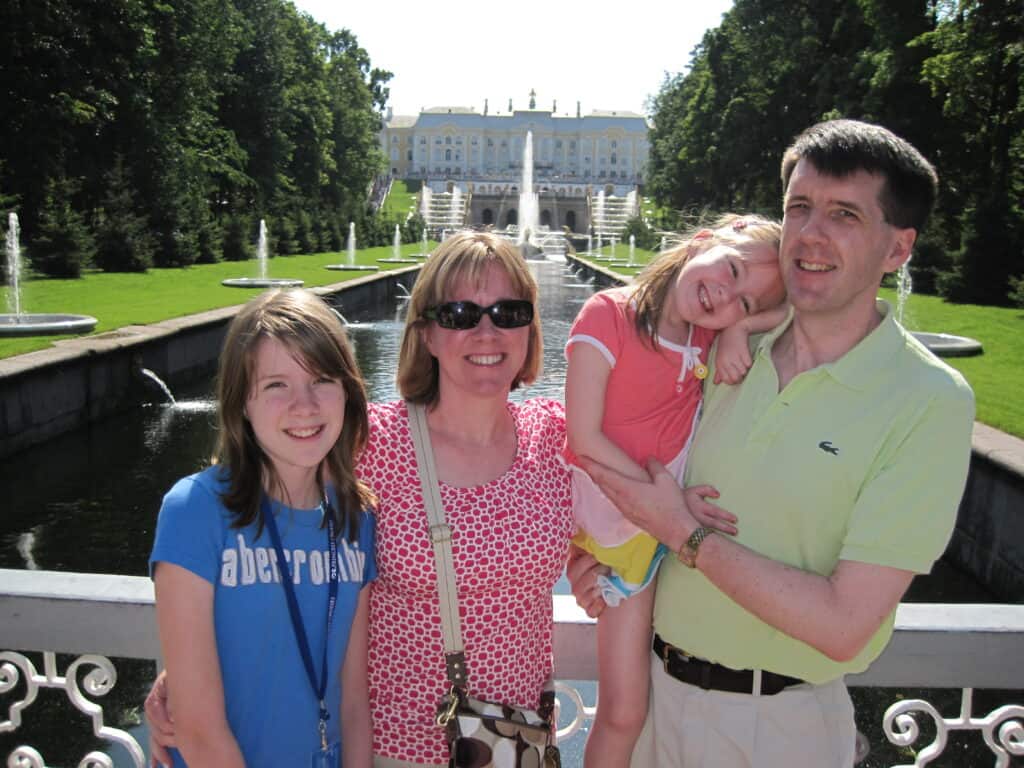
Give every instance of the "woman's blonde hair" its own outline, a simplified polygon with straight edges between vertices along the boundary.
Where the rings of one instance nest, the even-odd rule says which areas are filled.
[[[486,232],[460,232],[446,239],[427,260],[418,277],[409,299],[397,375],[397,388],[404,399],[421,404],[435,405],[439,396],[439,371],[437,359],[432,356],[422,337],[422,331],[430,321],[422,316],[426,310],[453,299],[451,291],[462,282],[474,285],[480,284],[490,266],[498,266],[506,273],[518,298],[537,304],[537,285],[522,256],[508,240]],[[511,385],[512,389],[535,380],[541,369],[543,349],[539,314],[536,309],[530,326],[526,360]]]
[[[637,275],[633,284],[631,296],[635,309],[635,321],[637,330],[641,337],[648,339],[653,347],[657,347],[657,330],[668,294],[683,266],[693,257],[717,245],[726,244],[735,247],[747,243],[766,243],[774,246],[777,253],[782,231],[780,222],[757,215],[745,215],[730,213],[721,216],[709,227],[695,227],[683,235],[678,245],[664,253]],[[760,261],[758,256],[741,252],[741,258]]]
[[[359,513],[375,502],[371,490],[355,476],[355,458],[364,448],[368,434],[367,398],[362,377],[353,355],[340,316],[321,298],[303,288],[266,292],[248,302],[230,323],[220,356],[217,386],[219,434],[212,462],[227,468],[228,488],[221,499],[233,515],[234,528],[256,523],[258,534],[264,523],[261,507],[265,479],[268,489],[285,492],[272,462],[259,445],[246,414],[246,404],[253,390],[257,346],[264,338],[272,338],[283,344],[308,372],[342,382],[346,398],[342,433],[317,469],[316,480],[322,496],[326,477],[332,481],[340,509],[330,508],[336,528],[352,542],[358,535]]]

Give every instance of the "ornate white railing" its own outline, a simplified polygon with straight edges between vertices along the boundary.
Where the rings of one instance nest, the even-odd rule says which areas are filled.
[[[90,718],[95,737],[122,746],[135,766],[144,766],[143,750],[129,733],[104,724],[102,706],[86,697],[104,697],[116,685],[117,671],[107,657],[159,660],[159,647],[153,612],[153,593],[151,580],[141,577],[0,569],[0,736],[16,731],[42,688],[64,689],[71,703]],[[1024,756],[1024,706],[1012,703],[980,716],[972,714],[973,689],[1024,689],[1024,605],[981,605],[904,604],[898,609],[895,636],[885,652],[866,673],[848,678],[852,686],[961,688],[961,712],[943,715],[927,700],[902,700],[887,708],[882,726],[890,742],[916,750],[915,762],[898,768],[926,766],[942,753],[952,731],[975,731],[992,754],[995,768],[1011,766],[1011,758]],[[568,596],[555,596],[555,673],[560,680],[593,680],[597,675],[593,624]],[[560,684],[563,711],[574,706],[571,720],[559,733],[565,739],[582,729],[594,714],[574,688]],[[21,768],[44,768],[44,755],[27,745],[17,747],[6,756],[6,765]],[[78,764],[79,768],[109,768],[113,761],[103,752],[89,752]],[[917,744],[921,731],[915,716],[924,716],[937,734],[930,744]],[[57,668],[57,654],[75,654],[62,675]],[[42,653],[41,671],[23,652]],[[26,692],[16,702],[9,701],[20,684]]]

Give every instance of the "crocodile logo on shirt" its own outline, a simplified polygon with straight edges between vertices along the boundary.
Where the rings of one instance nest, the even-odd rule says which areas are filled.
[[[834,446],[833,446],[831,442],[826,440],[819,443],[818,446],[822,451],[829,453],[833,455],[839,455],[839,448]]]

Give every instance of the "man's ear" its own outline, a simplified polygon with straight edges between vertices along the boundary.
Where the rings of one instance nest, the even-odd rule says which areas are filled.
[[[917,235],[917,229],[911,228],[894,229],[894,238],[885,262],[885,272],[895,272],[909,260]]]

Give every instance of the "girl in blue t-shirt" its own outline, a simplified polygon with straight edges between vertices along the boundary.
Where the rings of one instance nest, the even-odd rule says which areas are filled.
[[[338,316],[322,299],[302,289],[266,293],[250,301],[230,324],[221,354],[217,384],[219,435],[212,467],[179,481],[167,494],[160,512],[151,563],[161,644],[169,680],[169,700],[176,736],[175,763],[198,767],[306,765],[349,768],[371,765],[371,728],[367,694],[368,583],[376,576],[371,491],[354,476],[354,457],[363,449],[368,432],[365,388]]]

